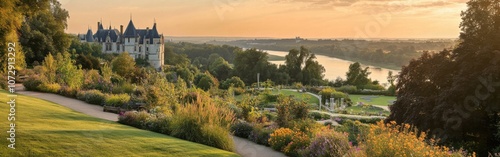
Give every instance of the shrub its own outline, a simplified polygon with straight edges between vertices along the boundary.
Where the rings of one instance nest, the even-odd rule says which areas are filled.
[[[382,121],[378,121],[376,125],[371,125],[369,129],[364,147],[366,154],[370,154],[370,156],[378,157],[387,156],[446,156],[459,155],[457,154],[452,154],[447,147],[441,146],[437,146],[435,140],[431,138],[427,144],[426,139],[426,132],[420,132],[416,129],[407,124],[400,126],[393,121],[385,125]]]
[[[233,124],[230,129],[231,133],[232,131],[235,136],[236,136],[244,138],[248,138],[253,129],[252,125],[246,122],[239,122],[234,124]]]
[[[105,105],[112,106],[121,106],[129,102],[130,100],[130,96],[127,94],[109,94],[111,95],[107,95],[105,101]]]
[[[264,128],[261,126],[256,126],[252,131],[249,136],[249,140],[261,145],[270,146],[269,142],[270,134],[274,132],[274,130],[270,128]]]
[[[322,118],[322,114],[318,112],[311,112],[310,114],[309,112],[309,117],[315,120],[321,120]]]
[[[145,124],[147,123],[150,118],[150,114],[144,111],[138,112],[133,111],[129,111],[120,115],[118,121],[119,123],[132,126],[138,128],[144,129],[148,129]]]
[[[170,125],[171,135],[175,137],[195,142],[204,144],[225,150],[232,151],[234,147],[230,147],[226,144],[233,142],[231,138],[224,138],[230,134],[229,130],[230,124],[232,124],[234,120],[234,113],[229,109],[224,106],[220,106],[213,103],[209,95],[203,92],[201,92],[198,96],[194,104],[186,104],[176,109],[172,117],[172,120]],[[217,130],[212,132],[210,129]]]
[[[357,87],[356,86],[348,85],[344,85],[346,86],[342,86],[336,89],[337,90],[344,93],[352,94],[356,92],[357,91]]]
[[[132,94],[134,92],[135,88],[135,86],[130,83],[126,82],[122,83],[118,85],[115,85],[112,89],[112,93],[115,94],[124,94],[122,93]]]
[[[156,117],[152,123],[155,125],[149,127],[149,130],[160,133],[170,135],[171,133],[169,126],[170,125],[171,117],[169,117],[165,115],[161,114],[157,114]]]
[[[292,137],[292,139],[290,143],[282,150],[286,155],[294,157],[300,156],[299,153],[300,152],[301,152],[309,146],[310,142],[311,141],[309,136],[306,134],[300,131],[295,131]]]
[[[234,142],[227,129],[224,128],[220,126],[212,125],[203,125],[201,129],[201,132],[203,136],[202,141],[199,143],[202,143],[206,145],[213,146],[217,148],[224,149],[222,150],[234,151]]]
[[[78,90],[67,86],[62,86],[60,90],[59,89],[59,94],[64,96],[72,98],[76,98],[76,96],[78,92]]]
[[[59,84],[55,83],[43,83],[41,84],[37,87],[39,91],[44,92],[51,93],[55,93],[57,94],[61,88],[61,86]]]
[[[104,102],[105,104],[106,97],[107,96],[100,91],[98,90],[89,90],[87,91],[82,91],[78,92],[77,97],[77,99],[84,101],[91,104],[102,105]]]
[[[288,128],[280,128],[276,130],[271,134],[270,133],[269,143],[272,149],[273,148],[275,150],[282,151],[292,140],[292,136],[293,138],[294,131]]]
[[[309,147],[302,152],[301,153],[302,156],[312,157],[316,157],[337,156],[344,156],[349,153],[350,147],[348,139],[346,133],[342,133],[338,132],[328,129],[323,129],[316,134],[311,141]]]
[[[348,139],[354,146],[358,145],[358,144],[363,141],[358,141],[361,140],[366,139],[366,134],[368,133],[369,125],[365,124],[364,124],[359,121],[346,120],[342,125],[336,128],[336,131],[349,133],[348,134]]]
[[[26,90],[31,91],[38,91],[38,86],[42,84],[43,83],[38,77],[34,76],[29,78],[23,82],[23,86],[24,86]]]

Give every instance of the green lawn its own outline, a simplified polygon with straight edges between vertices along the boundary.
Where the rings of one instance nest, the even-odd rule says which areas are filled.
[[[0,111],[4,118],[0,119],[0,136],[2,139],[0,143],[0,156],[239,156],[236,154],[204,145],[182,140],[168,136],[123,125],[111,121],[103,120],[85,115],[62,106],[40,99],[19,95],[16,99],[16,117],[15,125],[16,132],[15,150],[7,147],[10,142],[6,140],[7,136],[6,133],[10,128],[10,122],[6,120],[10,109],[6,103],[8,99],[6,91],[0,91],[0,100],[2,104]]]
[[[273,89],[272,94],[281,94],[289,96],[287,95],[292,95],[296,98],[302,99],[307,101],[310,104],[319,104],[319,100],[315,97],[311,95],[310,94],[297,92],[296,90],[290,90],[286,89],[287,90],[274,90]]]
[[[268,54],[268,61],[284,61],[285,59],[285,57],[274,55]]]
[[[269,89],[271,90],[271,94],[282,94],[286,96],[291,95],[292,95],[296,98],[300,99],[305,100],[310,104],[314,104],[315,105],[319,104],[319,100],[315,97],[311,95],[310,94],[297,92],[296,90],[287,89],[279,90],[279,91],[275,89]],[[238,101],[242,100],[244,94],[236,96],[235,95],[235,99]]]
[[[381,115],[386,115],[386,116],[390,114],[390,112],[378,107],[370,106],[372,107],[364,106],[350,106],[352,107],[348,107],[345,109],[349,114],[364,115],[378,115],[383,114]]]
[[[362,102],[366,104],[383,106],[387,106],[391,104],[389,102],[396,100],[396,97],[392,96],[387,96],[363,95],[349,95],[349,96],[355,105],[358,102]]]

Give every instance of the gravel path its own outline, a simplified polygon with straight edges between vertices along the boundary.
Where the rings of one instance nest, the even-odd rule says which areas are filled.
[[[95,117],[112,121],[118,121],[118,115],[114,113],[103,112],[103,107],[86,103],[86,102],[75,99],[69,98],[55,94],[48,93],[44,93],[28,91],[24,91],[22,84],[16,85],[16,90],[18,94],[35,97],[53,102],[69,108],[82,113]],[[269,147],[263,146],[252,142],[245,139],[233,136],[234,144],[235,142],[236,153],[237,153],[244,157],[286,157],[283,153],[275,151]]]

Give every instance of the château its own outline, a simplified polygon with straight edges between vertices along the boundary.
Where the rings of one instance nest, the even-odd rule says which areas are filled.
[[[155,20],[152,29],[146,26],[146,29],[139,29],[135,27],[133,22],[131,18],[124,32],[123,30],[123,25],[120,25],[120,30],[114,29],[110,25],[108,29],[104,29],[102,22],[97,22],[97,30],[95,34],[93,32],[91,28],[89,28],[86,34],[80,34],[78,35],[81,42],[97,43],[102,45],[102,53],[119,53],[128,52],[131,57],[135,59],[141,58],[147,60],[153,68],[159,69],[164,63],[164,38],[163,34],[159,34],[157,28]]]

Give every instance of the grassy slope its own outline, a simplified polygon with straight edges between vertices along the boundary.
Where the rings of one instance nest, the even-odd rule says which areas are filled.
[[[9,108],[6,102],[8,100],[6,91],[0,91],[0,100],[2,104],[0,112],[3,118],[0,119],[0,156],[238,156],[237,154],[195,143],[152,132],[146,131],[123,125],[114,122],[91,117],[53,103],[35,98],[19,95],[16,100],[16,149],[14,150],[7,147],[8,142],[6,132],[9,128],[10,122],[6,121]]]
[[[377,98],[372,98],[371,101],[368,101],[364,99],[362,99],[362,97],[366,97],[370,95],[349,95],[349,96],[354,103],[361,102],[365,103],[366,104],[376,105],[383,106],[387,106],[389,105],[389,101],[393,101],[396,100],[396,97],[390,96],[374,96]]]

